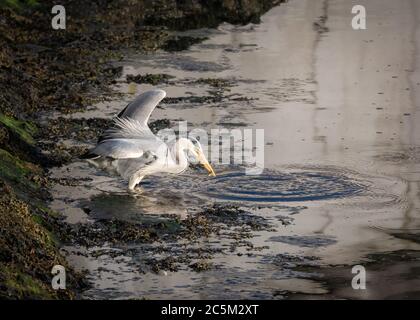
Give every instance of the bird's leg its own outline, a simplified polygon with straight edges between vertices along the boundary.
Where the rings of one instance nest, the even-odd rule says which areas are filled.
[[[129,180],[128,187],[130,191],[135,191],[136,186],[139,184],[144,177],[145,176],[134,175],[132,176],[131,176]]]

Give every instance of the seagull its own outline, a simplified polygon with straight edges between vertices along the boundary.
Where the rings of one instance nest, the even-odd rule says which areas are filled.
[[[147,124],[153,110],[166,95],[165,91],[158,89],[145,92],[139,95],[120,112],[114,120],[114,125],[107,129],[99,139],[97,145],[81,157],[98,168],[120,176],[128,181],[128,189],[133,192],[145,176],[158,173],[179,174],[188,169],[189,161],[187,153],[192,154],[200,164],[201,163],[211,176],[215,176],[215,172],[209,163],[198,140],[194,138],[183,138],[173,139],[166,143],[152,132]]]

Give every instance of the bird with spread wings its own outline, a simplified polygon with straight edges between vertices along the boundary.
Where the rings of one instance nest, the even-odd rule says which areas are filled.
[[[208,171],[210,176],[215,176],[215,172],[205,156],[199,141],[193,138],[179,138],[166,143],[152,132],[147,124],[152,112],[162,99],[166,96],[166,92],[162,90],[151,90],[139,95],[121,111],[114,120],[114,126],[106,130],[104,134],[100,137],[97,145],[82,157],[97,167],[119,175],[128,181],[128,189],[133,191],[146,175],[161,173],[178,174],[183,172],[189,165],[189,159],[186,153],[190,152],[204,167]]]

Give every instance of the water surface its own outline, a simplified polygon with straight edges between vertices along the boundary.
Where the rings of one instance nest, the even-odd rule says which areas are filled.
[[[138,93],[150,89],[149,85],[129,85],[124,81],[127,74],[166,73],[176,77],[174,81],[158,86],[167,91],[168,97],[209,96],[215,88],[193,81],[200,78],[221,78],[233,82],[228,90],[221,90],[222,100],[202,102],[165,103],[152,114],[152,119],[186,120],[194,126],[209,130],[216,127],[265,129],[265,171],[259,176],[246,176],[240,166],[216,166],[218,176],[213,179],[193,170],[174,178],[159,176],[146,179],[141,196],[134,197],[126,192],[124,182],[97,172],[82,162],[55,170],[54,176],[92,177],[78,186],[56,186],[53,208],[64,212],[70,222],[117,218],[135,221],[169,213],[184,217],[213,202],[234,203],[269,221],[273,226],[272,231],[255,231],[249,242],[262,249],[249,255],[243,248],[233,252],[226,250],[212,258],[217,268],[197,273],[186,268],[177,272],[141,273],[137,270],[146,254],[141,246],[115,260],[110,254],[97,257],[70,256],[75,265],[89,270],[94,287],[83,294],[90,298],[149,298],[153,299],[192,298],[283,298],[292,294],[326,296],[339,284],[328,283],[311,276],[311,271],[299,271],[298,266],[316,266],[319,273],[327,266],[340,265],[342,272],[350,274],[352,265],[370,261],[369,255],[406,250],[419,250],[418,241],[395,235],[419,230],[420,131],[416,124],[420,123],[419,27],[420,5],[417,1],[368,0],[356,2],[366,6],[368,14],[368,30],[358,31],[351,30],[351,0],[292,0],[264,14],[260,25],[234,26],[224,23],[216,30],[197,30],[191,34],[206,35],[209,39],[185,52],[127,56],[121,63],[125,72],[116,89],[125,94],[122,99],[101,104],[81,116],[111,117]],[[392,279],[395,289],[394,295],[409,294],[416,288],[391,265],[375,266],[375,272]],[[384,297],[377,276],[363,293],[350,290],[350,279],[343,290],[336,290],[335,298],[351,298]],[[222,237],[202,239],[202,246],[229,247],[231,240]],[[168,247],[177,250],[177,243],[167,243]],[[91,212],[89,217],[83,210],[87,206]],[[109,250],[126,250],[110,246]]]

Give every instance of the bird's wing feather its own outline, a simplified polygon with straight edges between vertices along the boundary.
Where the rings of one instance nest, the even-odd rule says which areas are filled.
[[[116,118],[114,127],[107,130],[99,137],[98,142],[99,143],[107,139],[114,138],[119,138],[143,136],[145,134],[152,134],[147,124],[151,114],[160,101],[166,96],[166,92],[157,88],[156,90],[151,90],[139,95],[120,112]]]
[[[128,118],[122,118],[118,117],[114,119],[114,127],[110,128],[104,132],[103,139],[101,140],[114,139],[140,139],[138,138],[144,139],[148,139],[152,140],[158,138],[153,134],[148,126],[143,124],[136,119]]]
[[[166,95],[165,91],[161,90],[151,90],[140,95],[123,110],[120,113],[114,120],[114,126],[106,130],[103,135],[99,138],[98,144],[93,150],[89,151],[88,157],[93,158],[97,156],[106,157],[110,157],[114,159],[127,159],[138,158],[142,156],[144,152],[157,150],[164,142],[151,132],[150,128],[148,127],[147,122],[153,110],[156,106]]]
[[[160,101],[166,96],[166,92],[157,88],[156,90],[151,90],[143,93],[138,96],[121,111],[118,115],[119,118],[129,118],[134,119],[141,123],[142,125],[146,126],[151,114]]]
[[[124,139],[111,139],[109,140],[105,140],[98,144],[95,148],[90,151],[90,154],[105,157],[116,159],[137,158],[142,156],[144,152],[143,147],[136,140]]]
[[[121,126],[111,130],[111,129],[107,131],[106,136],[95,148],[89,151],[90,156],[96,156],[109,157],[115,159],[137,158],[142,156],[146,152],[153,152],[160,153],[160,150],[167,148],[166,143],[156,136],[148,129],[140,128],[131,123],[136,121],[131,119],[126,121],[119,120],[121,124]]]

